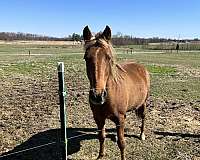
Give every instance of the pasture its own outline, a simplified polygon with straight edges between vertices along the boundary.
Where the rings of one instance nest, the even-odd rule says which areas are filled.
[[[9,152],[9,153],[51,142],[56,141],[60,131],[58,90],[57,70],[56,66],[58,61],[63,61],[65,65],[65,78],[68,96],[67,98],[68,124],[68,147],[69,159],[78,160],[82,159],[89,160],[94,159],[98,156],[99,144],[96,129],[96,125],[93,119],[88,100],[89,83],[86,74],[82,48],[73,46],[57,45],[21,44],[0,44],[0,151],[0,155]],[[132,54],[127,54],[118,49],[116,54],[117,62],[129,60],[138,62],[143,64],[147,67],[151,74],[151,95],[149,101],[146,124],[146,141],[139,141],[140,125],[140,121],[136,116],[134,112],[129,112],[127,115],[125,134],[126,144],[126,159],[149,160],[190,160],[188,159],[196,160],[200,159],[200,52],[195,52],[161,53],[139,49]],[[54,160],[61,155],[56,144],[7,157],[7,159],[23,160],[32,159],[37,160],[41,159]],[[118,149],[115,137],[116,133],[115,127],[112,122],[106,121],[107,134],[105,144],[105,155],[104,159],[120,159],[120,153]],[[73,137],[81,135],[80,137]]]

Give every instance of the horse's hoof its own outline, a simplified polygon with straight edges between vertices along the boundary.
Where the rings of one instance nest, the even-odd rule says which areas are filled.
[[[145,140],[145,134],[143,132],[140,136],[141,141],[142,140]]]

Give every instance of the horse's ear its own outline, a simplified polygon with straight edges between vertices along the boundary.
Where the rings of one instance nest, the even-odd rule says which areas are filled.
[[[92,38],[92,34],[88,26],[86,26],[83,30],[83,37],[84,41],[87,41],[91,39]]]
[[[103,30],[103,34],[102,34],[106,40],[111,40],[111,30],[109,26],[107,25],[104,31]]]

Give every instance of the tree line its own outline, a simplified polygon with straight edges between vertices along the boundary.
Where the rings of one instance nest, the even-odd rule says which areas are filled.
[[[48,36],[39,35],[35,34],[25,33],[17,32],[19,33],[9,32],[0,32],[0,40],[10,41],[17,40],[38,40],[42,41],[53,40],[51,41],[56,40],[61,40],[61,38],[52,37]]]
[[[40,35],[35,34],[25,33],[17,32],[19,33],[9,32],[0,32],[0,40],[10,41],[15,40],[29,40],[50,41],[81,41],[83,40],[83,36],[79,34],[75,33],[72,34],[66,37],[62,38],[53,37]],[[144,45],[150,43],[170,42],[174,41],[175,42],[196,41],[198,41],[200,40],[196,38],[192,40],[186,40],[168,39],[156,37],[150,38],[138,38],[133,36],[127,35],[123,35],[123,34],[119,32],[115,35],[113,35],[112,39],[112,43],[115,45]]]
[[[83,39],[81,35],[74,33],[73,34],[63,38],[60,38],[48,36],[41,35],[28,33],[16,32],[18,33],[12,32],[0,32],[0,40],[8,41],[19,40],[31,40],[48,41],[81,41]]]

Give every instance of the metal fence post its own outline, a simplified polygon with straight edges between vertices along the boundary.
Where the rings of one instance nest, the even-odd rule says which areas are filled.
[[[62,62],[58,62],[58,74],[59,88],[59,92],[60,108],[60,114],[61,130],[61,140],[60,138],[62,145],[61,144],[62,150],[62,160],[67,160],[67,134],[66,129],[67,125],[66,116],[67,116],[66,112],[66,108],[65,99],[66,95],[64,83],[64,63]]]

